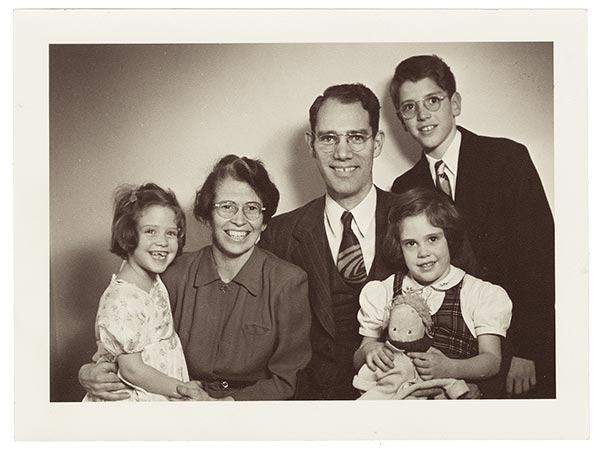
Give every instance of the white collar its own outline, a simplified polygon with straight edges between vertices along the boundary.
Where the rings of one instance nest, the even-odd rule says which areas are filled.
[[[448,147],[442,158],[441,158],[446,166],[446,169],[455,177],[457,177],[458,165],[459,152],[462,139],[462,135],[458,129],[457,129],[452,141]],[[429,164],[430,171],[435,181],[436,175],[434,166],[440,159],[436,159],[432,157],[425,153],[427,159]]]
[[[410,274],[404,277],[402,288],[405,291],[410,291],[426,289],[430,287],[434,290],[441,291],[445,291],[454,287],[459,284],[464,277],[466,271],[451,265],[449,273],[443,278],[428,286],[424,286],[414,280]]]
[[[377,196],[375,186],[373,185],[364,199],[350,211],[352,213],[356,227],[363,237],[366,235],[367,231],[375,219],[376,204]],[[345,209],[340,206],[328,193],[325,197],[325,211],[326,221],[330,229],[334,236],[343,231],[343,226],[341,223],[341,217]]]

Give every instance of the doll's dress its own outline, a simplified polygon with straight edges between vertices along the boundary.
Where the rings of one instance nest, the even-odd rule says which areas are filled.
[[[174,330],[172,314],[167,290],[158,276],[149,293],[131,283],[118,279],[114,274],[110,283],[100,299],[95,328],[95,333],[99,350],[94,361],[115,361],[120,354],[141,352],[143,362],[169,376],[185,382],[190,381],[181,342]],[[151,393],[124,380],[119,374],[124,383],[128,385],[129,401],[164,401],[170,399],[162,395]],[[89,393],[83,401],[102,401]]]
[[[467,393],[469,389],[465,381],[449,378],[443,378],[424,381],[418,373],[412,361],[403,351],[396,348],[387,340],[384,345],[393,351],[394,368],[384,372],[380,368],[374,372],[364,363],[353,380],[353,386],[359,390],[364,392],[358,400],[389,400],[418,399],[413,394],[419,389],[442,388],[443,393],[435,399],[456,399]]]

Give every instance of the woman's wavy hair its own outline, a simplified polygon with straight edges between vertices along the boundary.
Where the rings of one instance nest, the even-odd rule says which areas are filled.
[[[193,212],[194,216],[197,220],[208,224],[212,223],[212,217],[213,206],[218,185],[221,181],[229,177],[241,182],[247,183],[256,193],[260,199],[265,209],[263,213],[263,224],[267,224],[276,212],[280,195],[276,185],[272,182],[264,165],[260,160],[229,154],[218,161],[200,189],[196,193],[195,202]]]

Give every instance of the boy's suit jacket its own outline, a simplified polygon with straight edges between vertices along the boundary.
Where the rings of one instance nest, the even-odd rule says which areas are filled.
[[[455,204],[465,219],[469,239],[481,270],[479,276],[505,288],[513,301],[513,317],[509,332],[515,355],[535,361],[540,385],[540,371],[549,385],[548,396],[553,396],[554,382],[554,225],[551,211],[539,177],[526,147],[508,139],[479,136],[459,126],[462,136],[459,157],[455,199]],[[414,167],[396,179],[391,192],[400,193],[416,186],[434,186],[427,160],[424,155]]]
[[[333,353],[336,330],[333,312],[328,264],[332,257],[325,234],[324,219],[325,196],[322,196],[293,211],[274,217],[261,237],[260,246],[272,252],[278,256],[301,267],[308,274],[309,296],[312,311],[311,342],[314,357],[308,367],[299,374],[296,398],[319,398],[319,388],[314,384],[325,380],[337,370]],[[383,242],[386,230],[388,211],[394,203],[395,195],[377,188],[376,219],[376,247],[374,260],[368,279],[382,280],[389,276],[393,271],[383,260]],[[357,298],[356,311],[358,313],[359,306]],[[347,377],[351,382],[353,373]]]

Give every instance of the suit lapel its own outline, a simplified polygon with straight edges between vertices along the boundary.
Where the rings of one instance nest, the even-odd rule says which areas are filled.
[[[298,244],[292,253],[292,261],[303,267],[309,276],[309,296],[313,312],[327,332],[333,337],[335,332],[335,326],[332,309],[332,303],[329,279],[328,260],[331,256],[324,229],[324,212],[325,198],[323,197],[317,201],[310,204],[298,222],[294,230],[294,236]]]
[[[485,184],[485,169],[480,161],[479,142],[478,136],[461,127],[458,127],[462,137],[459,155],[458,171],[455,201],[458,208],[471,213],[473,208],[479,209],[485,206],[486,202],[480,196],[484,190],[482,188]]]
[[[391,194],[385,192],[377,188],[376,219],[375,252],[373,263],[369,275],[369,280],[377,280],[387,275],[386,265],[383,256],[384,238],[387,230],[388,214],[393,202],[393,198]]]
[[[431,187],[435,187],[431,174],[428,161],[424,153],[421,158],[414,167],[415,173],[418,178],[422,182],[424,186]]]

